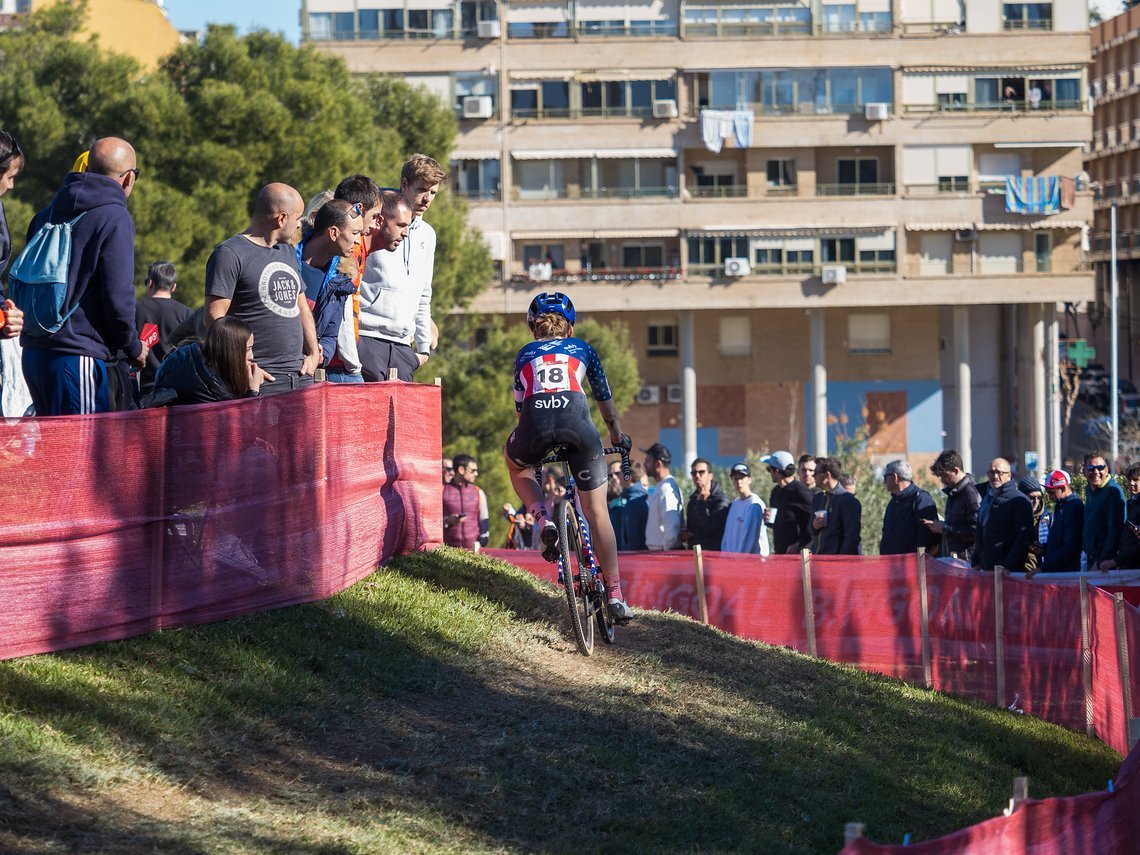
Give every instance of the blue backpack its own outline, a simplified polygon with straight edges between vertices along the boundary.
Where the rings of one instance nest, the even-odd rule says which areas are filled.
[[[68,222],[54,224],[48,221],[36,232],[14,262],[9,275],[11,299],[25,314],[23,334],[38,338],[47,337],[58,332],[78,307],[78,302],[65,313],[69,269],[72,251],[72,229],[85,212]]]

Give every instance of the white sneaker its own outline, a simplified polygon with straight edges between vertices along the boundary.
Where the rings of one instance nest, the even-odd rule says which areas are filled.
[[[560,552],[558,543],[559,535],[557,526],[550,520],[546,519],[543,524],[542,530],[540,536],[541,541],[544,547],[542,553],[544,559],[551,563],[557,563],[560,556]]]
[[[616,623],[624,625],[630,622],[634,616],[631,608],[624,599],[612,598],[607,601],[611,615]]]

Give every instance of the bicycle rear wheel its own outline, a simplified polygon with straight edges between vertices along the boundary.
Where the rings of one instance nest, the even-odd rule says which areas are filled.
[[[613,644],[615,639],[615,623],[609,610],[603,572],[596,570],[592,573],[584,574],[583,579],[590,577],[586,592],[592,613],[595,619],[603,641],[607,644]],[[578,545],[578,558],[580,567],[587,567],[592,566],[583,541],[579,540]]]
[[[571,626],[579,651],[586,656],[591,655],[594,645],[594,628],[585,580],[588,570],[583,574],[581,535],[576,514],[568,501],[561,501],[556,508],[556,523],[559,531],[562,575],[570,614]]]

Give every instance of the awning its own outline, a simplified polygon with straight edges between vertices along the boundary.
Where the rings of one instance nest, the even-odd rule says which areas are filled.
[[[489,150],[473,150],[457,151],[452,154],[451,161],[476,160],[500,160],[501,154],[499,149]]]
[[[514,231],[510,234],[513,240],[576,240],[599,239],[632,239],[673,238],[678,236],[680,230],[674,229],[616,229],[610,230],[598,229],[592,230],[556,231],[543,230],[533,231]]]
[[[1084,66],[1071,64],[1063,65],[1022,63],[1015,65],[1004,66],[990,65],[959,65],[907,66],[903,69],[905,74],[918,73],[981,73],[990,72],[1009,76],[1030,75],[1043,72],[1060,73],[1080,73]]]
[[[953,222],[907,223],[904,228],[909,232],[932,231],[975,230],[982,231],[1015,230],[1077,229],[1087,226],[1087,222],[1080,220],[1062,220],[1040,219],[1033,220],[1024,218],[984,222]]]
[[[517,160],[573,159],[598,158],[608,159],[621,158],[670,159],[678,157],[677,149],[668,148],[590,149],[513,150],[510,155]]]
[[[560,81],[570,81],[574,76],[574,72],[570,70],[529,70],[510,74],[509,83],[511,87],[524,87],[527,83],[536,84],[541,81],[555,80]]]
[[[755,237],[828,237],[837,236],[842,237],[860,235],[880,234],[885,231],[895,229],[895,225],[873,225],[841,226],[760,227],[752,226],[713,226],[687,230],[687,234],[693,236],[708,235]]]
[[[1088,141],[1082,140],[1076,141],[1010,142],[994,142],[992,146],[996,149],[1037,148],[1084,148],[1088,145]]]
[[[656,81],[674,79],[678,74],[677,69],[654,69],[620,68],[583,71],[576,72],[575,79],[582,82],[598,82],[632,80]]]

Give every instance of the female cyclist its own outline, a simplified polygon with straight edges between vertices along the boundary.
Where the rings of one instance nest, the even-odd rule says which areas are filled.
[[[558,531],[543,502],[543,493],[533,474],[533,466],[544,458],[554,444],[565,445],[583,511],[587,521],[598,561],[607,581],[607,601],[616,622],[626,623],[634,617],[621,592],[616,540],[608,514],[606,489],[607,471],[600,438],[591,418],[589,404],[581,381],[588,380],[613,445],[629,449],[633,442],[622,432],[617,410],[598,354],[586,341],[574,337],[575,308],[569,297],[561,292],[543,292],[534,298],[528,310],[528,324],[536,340],[519,351],[514,368],[514,387],[518,424],[506,442],[505,455],[512,483],[522,502],[533,515],[544,546],[543,556],[550,562],[558,561]]]

